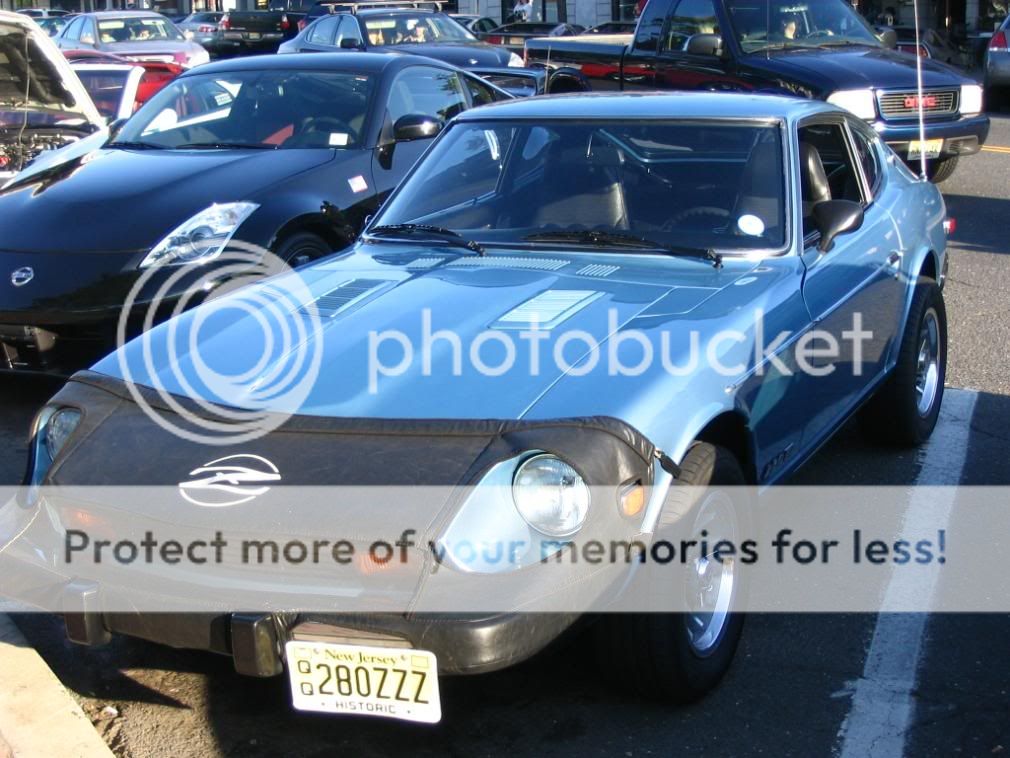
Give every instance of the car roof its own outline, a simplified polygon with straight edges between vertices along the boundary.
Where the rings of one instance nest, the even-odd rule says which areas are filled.
[[[761,119],[794,120],[819,112],[842,112],[837,108],[820,101],[781,96],[723,92],[707,93],[668,93],[648,94],[626,93],[586,93],[582,92],[545,98],[536,97],[499,102],[461,113],[457,118],[461,120],[500,119],[591,119],[614,118],[669,119]]]
[[[378,74],[391,67],[398,68],[415,63],[447,68],[452,67],[434,59],[412,55],[395,55],[363,52],[352,54],[334,52],[332,53],[301,53],[277,55],[248,56],[212,62],[189,70],[183,76],[197,75],[207,73],[260,70],[300,70],[311,71],[328,70],[339,71],[343,70],[369,74]]]

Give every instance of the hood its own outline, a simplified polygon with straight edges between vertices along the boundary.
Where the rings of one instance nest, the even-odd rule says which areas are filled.
[[[589,352],[588,344],[602,345],[619,329],[665,296],[663,314],[668,321],[685,315],[754,266],[743,261],[721,270],[697,259],[644,256],[617,256],[553,251],[547,255],[490,253],[484,258],[438,246],[402,254],[395,245],[383,245],[375,258],[360,251],[379,247],[360,242],[351,252],[197,308],[149,332],[95,366],[97,372],[169,392],[231,406],[328,417],[420,419],[429,418],[521,418],[550,387]],[[216,376],[252,376],[250,383],[215,391]],[[285,392],[267,391],[267,402],[258,402],[270,377],[286,376]],[[515,348],[511,358],[506,343],[488,333],[505,334]],[[537,318],[537,350],[531,347],[532,318]],[[299,335],[295,350],[282,351],[290,335]],[[319,329],[312,328],[312,312],[319,314]],[[151,360],[146,362],[144,340],[149,340]],[[261,304],[246,310],[244,297]],[[265,376],[247,373],[258,364]],[[199,329],[199,340],[191,339],[190,329]],[[608,370],[603,360],[592,372]],[[318,360],[318,375],[309,369]]]
[[[15,14],[0,12],[0,110],[37,110],[56,115],[61,121],[92,124],[97,127],[105,124],[83,86],[60,51],[44,31],[29,19]]]
[[[852,47],[775,51],[768,55],[763,53],[749,55],[744,60],[749,67],[791,80],[802,82],[822,96],[837,90],[869,88],[884,89],[915,89],[917,83],[916,60],[914,56],[880,47]],[[930,59],[922,59],[923,87],[954,87],[973,82],[948,66]]]
[[[462,68],[507,66],[510,56],[510,51],[478,41],[454,43],[423,43],[376,48],[381,51],[411,54],[432,58]]]
[[[32,252],[134,252],[151,247],[176,226],[213,203],[256,199],[258,193],[269,187],[275,193],[278,183],[333,160],[333,151],[316,149],[261,151],[136,151],[116,149],[101,149],[14,181],[0,192],[0,237],[6,250]],[[111,208],[128,209],[128,218],[108,213]],[[74,224],[53,224],[53,219],[74,218]]]

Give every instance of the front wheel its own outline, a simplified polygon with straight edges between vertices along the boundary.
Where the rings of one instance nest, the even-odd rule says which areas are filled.
[[[599,662],[615,681],[648,698],[680,703],[697,701],[718,684],[732,662],[743,629],[744,615],[736,610],[744,593],[743,578],[738,561],[731,557],[706,555],[692,561],[683,592],[687,613],[637,613],[615,614],[603,618],[595,628]],[[688,528],[692,539],[704,535],[711,546],[723,539],[736,544],[748,533],[751,515],[744,493],[745,477],[737,460],[727,449],[703,442],[694,443],[682,462],[680,477],[673,484],[664,507],[656,540]]]
[[[276,251],[276,255],[290,266],[295,267],[324,256],[332,252],[332,246],[319,236],[310,232],[298,232],[288,237],[281,242]]]
[[[930,181],[936,184],[941,183],[952,176],[956,168],[959,156],[954,155],[944,158],[934,159],[927,162],[927,176]]]
[[[944,390],[947,350],[947,321],[943,294],[936,282],[930,279],[922,279],[916,286],[903,334],[896,366],[884,385],[860,413],[861,426],[872,438],[886,443],[907,447],[918,446],[929,438],[937,422]]]

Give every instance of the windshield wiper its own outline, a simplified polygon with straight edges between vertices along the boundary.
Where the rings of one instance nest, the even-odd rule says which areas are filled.
[[[669,245],[634,235],[594,230],[578,230],[574,231],[555,231],[536,233],[522,238],[527,241],[544,241],[571,242],[602,247],[628,247],[658,250],[677,256],[691,256],[711,261],[716,268],[722,268],[722,256],[710,248]]]
[[[174,149],[245,149],[268,150],[276,150],[280,146],[258,143],[220,142],[212,142],[208,143],[185,143],[175,146]]]
[[[155,150],[163,150],[167,147],[158,144],[140,141],[114,141],[107,143],[106,147],[113,148],[133,149],[142,150],[148,149]]]
[[[459,233],[447,228],[432,225],[409,223],[382,225],[369,229],[366,233],[370,236],[408,236],[412,235],[427,236],[437,236],[451,246],[463,248],[484,256],[486,252],[483,246],[478,242],[464,238]]]

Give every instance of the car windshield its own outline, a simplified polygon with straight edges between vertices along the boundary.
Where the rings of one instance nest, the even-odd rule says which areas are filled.
[[[98,24],[100,42],[104,44],[126,43],[144,41],[185,40],[174,24],[166,19],[158,17],[126,17],[122,18],[100,20]]]
[[[170,83],[142,107],[121,130],[114,143],[173,149],[230,149],[352,148],[360,143],[374,83],[370,75],[344,71],[269,70],[265,71],[247,71],[185,76]]]
[[[401,14],[385,16],[371,16],[363,19],[371,45],[384,46],[438,42],[459,42],[472,41],[476,39],[473,35],[458,23],[447,17],[434,14]]]
[[[685,247],[733,252],[782,247],[785,243],[784,190],[781,126],[775,123],[634,121],[550,121],[539,123],[495,121],[461,123],[449,128],[371,226],[421,225],[450,230],[483,246],[531,247],[566,244],[631,251],[637,248]]]
[[[75,72],[88,92],[100,114],[107,119],[115,119],[118,115],[124,90],[131,71],[128,67],[112,70],[75,68]]]
[[[844,0],[808,0],[804,2],[783,2],[779,0],[725,0],[736,38],[745,54],[770,49],[795,49],[853,45],[881,46],[868,23]]]

